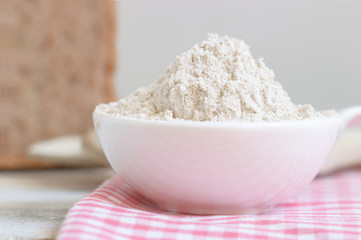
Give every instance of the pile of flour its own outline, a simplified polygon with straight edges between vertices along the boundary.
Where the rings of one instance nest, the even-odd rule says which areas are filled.
[[[129,96],[116,102],[97,106],[96,111],[100,113],[139,119],[166,120],[178,119],[198,121],[265,121],[300,120],[326,117],[332,113],[328,112],[322,113],[316,111],[311,105],[297,105],[293,104],[279,82],[274,80],[275,76],[273,71],[265,66],[263,59],[255,60],[250,53],[249,46],[240,40],[225,36],[221,37],[215,34],[210,34],[206,40],[193,46],[193,48],[178,56],[168,68],[163,76],[148,87],[139,89]]]

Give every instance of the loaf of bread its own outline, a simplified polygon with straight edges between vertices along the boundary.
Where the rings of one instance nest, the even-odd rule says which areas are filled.
[[[58,136],[81,133],[92,127],[91,114],[96,104],[113,100],[112,75],[114,63],[114,35],[115,31],[114,8],[112,1],[108,0],[78,0],[74,1],[58,0],[0,0],[0,110],[0,169],[29,168],[47,167],[48,165],[27,156],[26,151],[29,145],[38,141]]]

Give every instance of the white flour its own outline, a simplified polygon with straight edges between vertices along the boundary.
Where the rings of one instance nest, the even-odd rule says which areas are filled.
[[[96,111],[107,114],[133,118],[163,120],[180,119],[198,121],[264,121],[297,120],[316,118],[322,118],[331,113],[318,113],[311,105],[294,105],[280,84],[274,80],[275,77],[273,71],[265,66],[263,59],[255,60],[250,53],[249,48],[243,41],[228,37],[221,37],[211,33],[206,40],[197,44],[193,48],[176,58],[160,79],[146,88],[140,88],[129,96],[116,102],[98,105]]]

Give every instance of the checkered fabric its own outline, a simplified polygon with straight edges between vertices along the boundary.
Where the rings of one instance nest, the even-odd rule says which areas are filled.
[[[92,193],[81,200],[69,211],[58,235],[58,239],[179,239],[183,240],[192,239],[336,239],[361,239],[361,170],[354,170],[346,172],[342,172],[326,177],[318,178],[305,188],[302,192],[278,205],[272,212],[261,215],[200,216],[195,216],[165,212],[157,209],[135,192],[119,177],[115,177],[107,181]]]

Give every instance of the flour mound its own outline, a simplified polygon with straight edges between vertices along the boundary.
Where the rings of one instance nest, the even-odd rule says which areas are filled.
[[[250,52],[249,47],[244,41],[225,36],[221,37],[215,34],[210,34],[206,40],[193,46],[193,48],[178,56],[168,68],[163,76],[148,87],[139,89],[129,96],[116,102],[98,105],[96,111],[107,114],[142,119],[165,120],[178,119],[198,121],[246,121],[250,122],[263,121],[298,120],[318,118],[323,118],[330,113],[317,112],[311,105],[294,105],[282,87],[280,83],[274,80],[275,76],[273,71],[265,66],[263,59],[254,60]]]

